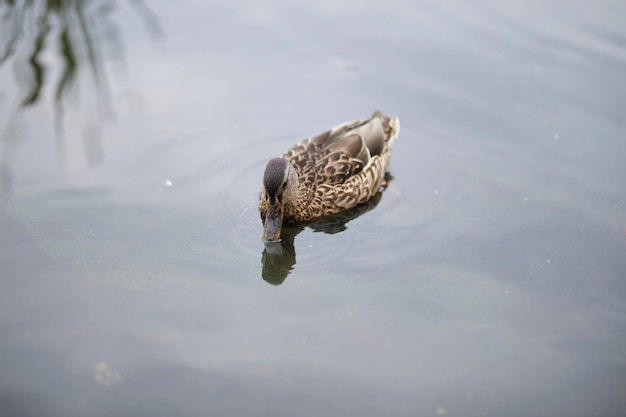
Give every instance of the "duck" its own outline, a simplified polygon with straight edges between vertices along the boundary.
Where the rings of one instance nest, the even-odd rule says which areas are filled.
[[[384,184],[387,170],[390,162],[392,145],[399,133],[400,125],[398,117],[385,115],[378,110],[368,118],[343,123],[319,134],[302,140],[280,156],[269,160],[264,171],[258,206],[263,224],[262,240],[267,243],[272,242],[279,242],[283,223],[296,223],[309,222],[337,214],[370,200]]]

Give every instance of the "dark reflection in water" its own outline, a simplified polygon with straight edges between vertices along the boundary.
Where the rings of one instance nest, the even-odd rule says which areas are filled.
[[[20,90],[9,119],[15,121],[17,114],[43,100],[46,91],[52,91],[52,112],[54,116],[54,131],[57,166],[62,173],[67,169],[67,146],[64,131],[64,104],[73,89],[78,90],[81,69],[87,71],[93,84],[100,121],[88,126],[83,133],[83,150],[88,166],[96,166],[104,163],[104,148],[101,142],[101,119],[113,118],[114,112],[110,100],[110,81],[105,66],[104,48],[106,43],[110,58],[124,64],[124,49],[118,26],[111,20],[117,4],[114,0],[91,1],[87,0],[50,0],[46,1],[9,1],[0,3],[0,66],[12,64],[14,69],[14,78]],[[19,129],[10,124],[1,134],[0,188],[4,194],[11,194],[13,187],[13,177],[12,158],[21,143]],[[155,36],[161,35],[162,31],[156,15],[140,0],[132,0],[132,4],[142,18],[149,32]],[[50,54],[54,57],[44,63],[44,56]]]
[[[265,281],[273,285],[278,285],[282,284],[295,265],[296,261],[296,256],[294,244],[295,237],[307,226],[304,224],[284,224],[281,233],[281,240],[278,242],[273,242],[265,243],[265,247],[262,253],[262,276]]]
[[[281,233],[281,241],[266,243],[262,255],[262,278],[267,282],[273,285],[278,285],[282,284],[288,275],[293,269],[296,263],[296,253],[294,243],[295,237],[308,226],[317,232],[322,232],[330,234],[335,234],[343,231],[347,229],[346,223],[374,209],[381,201],[384,189],[383,189],[366,202],[346,211],[325,219],[305,224],[284,224]],[[385,184],[388,184],[393,177],[387,172],[385,175]]]

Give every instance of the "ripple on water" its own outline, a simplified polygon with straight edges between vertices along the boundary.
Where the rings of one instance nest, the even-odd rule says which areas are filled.
[[[218,200],[230,200],[231,212],[212,211],[218,226],[216,232],[218,241],[224,242],[232,253],[221,255],[222,259],[229,259],[234,269],[239,271],[252,269],[253,274],[261,273],[261,267],[267,267],[270,258],[281,268],[284,275],[290,274],[301,277],[307,277],[350,272],[369,266],[384,265],[414,253],[420,247],[410,239],[422,225],[406,224],[406,216],[396,216],[406,202],[392,186],[365,204],[342,215],[324,221],[292,227],[288,233],[293,235],[283,239],[282,247],[285,255],[281,258],[263,253],[265,248],[260,238],[262,227],[257,208],[258,194],[269,148],[276,149],[278,154],[298,140],[284,138],[269,146],[262,141],[255,145],[245,147],[220,159],[213,167],[215,171],[227,170],[225,179],[229,186],[220,188]],[[218,227],[231,222],[234,227]],[[284,259],[290,255],[294,259]]]

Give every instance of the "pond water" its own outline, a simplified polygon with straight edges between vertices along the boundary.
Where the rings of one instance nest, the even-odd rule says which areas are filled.
[[[6,416],[568,416],[626,416],[626,86],[626,4],[622,1],[449,1],[187,1],[3,2],[0,7],[0,407]],[[257,203],[264,163],[301,139],[345,121],[366,117],[376,109],[399,116],[402,126],[391,161],[389,186],[368,205],[332,222],[289,228],[282,255],[264,252]]]

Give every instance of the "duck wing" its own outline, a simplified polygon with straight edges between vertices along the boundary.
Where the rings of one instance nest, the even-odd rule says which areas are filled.
[[[378,155],[383,151],[385,144],[385,134],[380,114],[375,113],[371,118],[344,123],[313,137],[303,140],[282,156],[290,161],[305,184],[326,184],[331,185],[340,184],[363,170],[370,162],[372,156]]]

